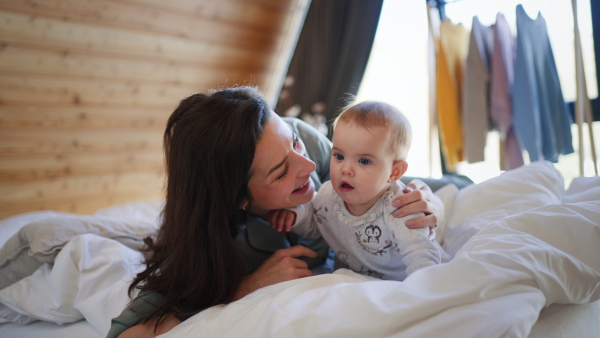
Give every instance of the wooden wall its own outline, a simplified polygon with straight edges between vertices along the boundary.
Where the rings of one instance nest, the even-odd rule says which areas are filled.
[[[130,201],[161,198],[163,193],[162,133],[167,118],[181,99],[196,92],[236,84],[257,84],[274,104],[310,0],[0,0],[0,218],[35,210],[53,210],[87,214],[100,208]]]

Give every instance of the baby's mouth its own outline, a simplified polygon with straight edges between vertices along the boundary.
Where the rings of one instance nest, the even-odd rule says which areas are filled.
[[[340,189],[342,192],[346,192],[350,191],[354,189],[354,187],[347,182],[343,181],[342,181],[340,185]]]

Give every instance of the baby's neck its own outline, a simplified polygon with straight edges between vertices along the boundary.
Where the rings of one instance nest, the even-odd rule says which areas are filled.
[[[369,204],[371,205],[357,204],[351,204],[344,202],[346,208],[351,215],[356,216],[361,216],[365,214],[374,204],[375,203]]]
[[[360,204],[351,204],[344,201],[344,204],[347,210],[351,215],[356,216],[361,216],[363,215],[372,208],[382,195],[388,190],[389,186],[387,186],[387,188],[382,190],[378,195],[371,199],[367,202]]]

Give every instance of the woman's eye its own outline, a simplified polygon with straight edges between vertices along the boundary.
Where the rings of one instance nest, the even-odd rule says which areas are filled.
[[[285,165],[285,168],[281,175],[280,175],[277,177],[276,177],[275,181],[278,181],[282,179],[287,175],[288,171],[289,168],[287,162]]]
[[[340,154],[334,154],[334,156],[336,159],[340,161],[344,160],[344,156]]]
[[[359,161],[358,162],[363,165],[367,165],[371,163],[371,161],[367,159],[359,159]]]
[[[287,170],[286,171],[285,170],[282,174],[275,179],[278,181],[284,178],[287,174]]]

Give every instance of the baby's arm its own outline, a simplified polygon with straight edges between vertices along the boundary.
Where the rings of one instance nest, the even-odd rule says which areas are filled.
[[[285,209],[271,210],[268,215],[267,220],[275,230],[280,232],[285,231],[289,232],[294,226],[302,226],[300,227],[310,226],[312,216],[313,206],[312,201],[293,208]]]
[[[441,255],[440,248],[436,245],[435,241],[429,238],[429,228],[420,228],[410,229],[405,226],[405,222],[410,219],[419,217],[423,217],[423,213],[405,216],[401,218],[396,218],[390,215],[388,218],[393,230],[403,262],[406,267],[406,274],[409,275],[415,271],[422,268],[438,264],[441,262]]]
[[[313,201],[288,209],[271,210],[267,216],[267,220],[275,230],[282,232],[283,231],[292,231],[305,238],[317,238],[321,236],[317,224],[313,219],[314,204],[315,198]]]
[[[272,228],[280,232],[290,232],[291,228],[295,223],[296,219],[296,214],[294,211],[287,209],[281,209],[277,210],[270,210],[267,217],[267,221],[271,224]]]

